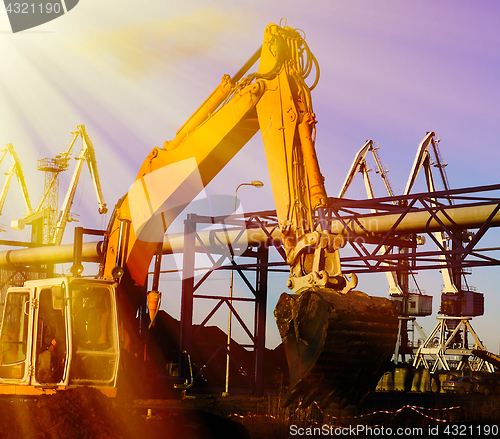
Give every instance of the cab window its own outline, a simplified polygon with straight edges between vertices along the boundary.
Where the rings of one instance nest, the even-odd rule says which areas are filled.
[[[117,341],[115,335],[116,323],[114,317],[114,308],[112,302],[111,290],[105,286],[90,286],[84,287],[83,285],[72,289],[71,294],[71,315],[73,331],[73,357],[70,376],[70,381],[74,383],[87,384],[111,384],[116,375],[117,357]]]
[[[0,337],[0,378],[5,379],[20,379],[24,377],[25,373],[28,348],[29,316],[30,303],[29,294],[25,292],[8,293],[4,307]]]

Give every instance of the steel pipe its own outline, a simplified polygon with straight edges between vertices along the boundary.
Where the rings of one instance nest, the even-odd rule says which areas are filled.
[[[370,214],[360,216],[348,222],[349,226],[354,234],[367,237],[380,236],[388,232],[394,227],[392,234],[427,233],[442,230],[440,223],[427,211],[423,210],[407,213],[402,219],[400,214]],[[73,244],[56,246],[48,246],[10,250],[0,252],[0,268],[4,269],[19,265],[32,265],[50,263],[67,263],[73,261]],[[474,206],[458,207],[452,206],[443,208],[435,214],[446,227],[452,228],[473,229],[482,227],[498,206],[496,203]],[[224,230],[204,230],[197,232],[203,246],[197,241],[196,252],[204,252],[203,247],[215,254],[220,254],[226,252],[228,242],[238,249],[238,243],[233,243],[240,233],[240,228]],[[241,248],[245,247],[258,247],[270,239],[263,229],[248,229],[244,238],[239,240]],[[85,242],[82,247],[82,262],[99,262],[103,255],[103,242]],[[183,253],[184,248],[184,233],[165,235],[163,246],[163,254]],[[344,224],[339,220],[333,220],[331,224],[331,232],[341,234],[348,234]],[[277,244],[281,244],[281,235],[279,229],[273,228],[267,231]],[[490,221],[489,227],[495,227],[500,226],[500,213],[496,213]],[[399,225],[393,227],[400,220]]]

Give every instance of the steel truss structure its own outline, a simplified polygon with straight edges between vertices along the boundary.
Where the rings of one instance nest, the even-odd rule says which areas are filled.
[[[269,249],[276,244],[271,235],[272,229],[278,227],[274,212],[261,212],[257,214],[238,215],[219,217],[209,217],[189,214],[185,222],[181,310],[181,351],[191,352],[195,344],[194,340],[197,331],[204,327],[221,307],[226,306],[251,340],[251,344],[241,346],[254,351],[253,377],[245,376],[255,395],[262,395],[264,378],[263,367],[265,346],[267,291],[268,274],[276,264],[269,261]],[[216,270],[235,270],[252,294],[253,298],[218,295],[196,294],[199,288]],[[237,231],[237,237],[226,245],[221,240],[217,244],[223,249],[221,254],[215,255],[200,237],[197,229],[199,225],[222,225],[224,231]],[[195,299],[216,300],[216,304],[209,312],[195,331],[193,329],[193,312]],[[198,246],[198,252],[204,253],[209,258],[211,265],[201,279],[195,282],[195,255]],[[253,328],[246,324],[233,302],[250,302],[254,304],[254,321]],[[247,231],[258,228],[263,231],[269,239],[256,248],[249,247],[245,237]],[[231,353],[230,342],[217,348],[211,357],[206,359],[204,364],[208,365],[217,355],[228,355],[239,370],[242,366]],[[239,264],[235,260],[236,255],[246,258],[254,258],[254,263]],[[249,271],[255,273],[254,285],[247,275]],[[284,256],[283,249],[277,246],[278,252]],[[224,265],[228,260],[230,265]]]
[[[333,200],[330,218],[341,222],[355,256],[341,258],[343,269],[356,273],[386,271],[395,272],[401,282],[408,282],[408,277],[420,270],[433,269],[448,270],[459,291],[471,291],[464,276],[471,267],[500,265],[500,259],[491,256],[491,252],[500,250],[496,247],[479,248],[478,245],[490,227],[498,227],[498,213],[500,208],[499,185],[491,185],[464,189],[450,190],[362,201]],[[477,351],[487,352],[471,325],[471,317],[461,314],[439,316],[437,325],[419,347],[409,340],[408,333],[416,328],[423,337],[420,326],[410,317],[400,316],[400,324],[394,358],[397,364],[400,354],[404,361],[406,354],[412,359],[415,367],[422,366],[434,372],[438,369],[449,371],[452,363],[456,363],[457,371],[467,367],[477,371],[482,370],[493,371],[492,365],[475,355]],[[359,235],[359,228],[367,217],[373,222],[387,223],[387,217],[394,223],[380,234],[373,233],[366,238]],[[439,240],[436,232],[444,232],[447,240]],[[424,245],[427,237],[431,239],[432,249]],[[469,335],[474,338],[473,347],[468,345]],[[409,226],[402,227],[408,218],[419,218],[409,221]],[[407,323],[411,320],[413,324],[412,329],[408,329]],[[450,360],[459,356],[460,361]],[[455,215],[460,210],[464,215]],[[477,229],[474,234],[468,229]],[[366,244],[373,244],[370,250]]]
[[[346,250],[340,251],[343,270],[347,273],[367,273],[391,271],[409,274],[422,270],[450,269],[462,271],[465,267],[489,266],[500,265],[500,259],[491,256],[491,252],[500,248],[477,248],[489,228],[500,226],[500,195],[500,185],[478,187],[364,200],[332,199],[325,215],[329,230],[344,237],[346,244],[354,250],[354,255],[346,255]],[[242,346],[254,350],[255,364],[254,376],[250,383],[256,394],[262,394],[262,362],[265,345],[265,323],[267,292],[267,276],[270,271],[288,272],[284,250],[276,237],[278,223],[274,210],[253,213],[220,217],[207,217],[190,214],[185,222],[183,272],[181,310],[181,349],[190,352],[193,347],[193,315],[194,299],[208,299],[218,301],[199,326],[204,326],[222,306],[227,306],[252,341],[249,345]],[[208,277],[217,270],[235,270],[252,293],[253,298],[230,297],[226,295],[205,295],[195,293]],[[255,304],[254,328],[248,328],[231,301],[249,301]],[[212,265],[195,284],[195,252],[201,252],[207,255]],[[266,236],[262,242],[249,244],[245,239],[245,233],[258,228]],[[269,262],[269,250],[273,246],[284,259],[277,262]],[[234,257],[237,251],[240,256],[254,258],[254,263],[236,263]],[[445,246],[433,235],[437,231],[444,231],[449,240]],[[238,229],[237,237],[226,241],[219,237],[229,230],[233,232]],[[212,238],[206,243],[206,225],[214,227]],[[226,355],[230,350],[228,345],[219,348],[214,355]],[[256,272],[255,285],[251,282],[245,272]],[[198,233],[199,224],[205,227],[203,240]],[[429,249],[423,236],[429,238],[435,248]],[[473,235],[468,229],[477,229]],[[214,256],[214,248],[219,248],[218,252]]]
[[[455,365],[454,369],[459,371],[469,367],[470,370],[478,371],[484,368],[489,372],[494,372],[493,366],[483,359],[474,356],[474,351],[480,350],[485,352],[486,350],[478,336],[470,324],[471,317],[458,317],[440,316],[438,318],[439,322],[426,340],[418,348],[413,364],[416,369],[422,364],[425,368],[435,372],[439,369],[449,371],[454,367],[447,357],[455,357]],[[469,340],[469,335],[473,337],[473,342]],[[431,356],[432,360],[428,361],[427,356]],[[473,343],[472,347],[469,343]]]
[[[468,267],[500,265],[500,259],[491,255],[500,247],[478,247],[490,227],[500,227],[500,184],[470,188],[363,200],[331,199],[330,206],[325,212],[323,228],[339,235],[347,248],[341,250],[341,262],[344,273],[367,273],[392,271],[409,274],[422,270],[443,269],[447,268],[461,272]],[[193,310],[195,300],[216,300],[216,304],[206,315],[201,325],[205,325],[221,307],[228,307],[252,342],[246,348],[253,349],[255,365],[252,378],[247,379],[257,395],[262,392],[263,375],[262,368],[265,337],[267,286],[268,273],[272,271],[289,272],[284,250],[279,239],[278,221],[274,210],[213,218],[190,214],[186,220],[183,241],[183,267],[181,313],[181,349],[191,353],[193,346]],[[205,295],[197,293],[198,289],[211,274],[219,270],[235,270],[251,292],[252,297],[230,299],[229,295]],[[232,302],[248,301],[254,304],[255,314],[253,328],[246,324]],[[201,278],[195,283],[195,255],[200,252],[206,254],[212,265]],[[27,248],[18,264],[32,266],[36,251]],[[438,231],[444,231],[448,242],[444,245],[433,234]],[[269,248],[275,248],[279,256],[277,262],[269,260]],[[100,260],[93,245],[91,257],[86,256],[86,260]],[[44,262],[57,263],[62,256],[47,257]],[[219,348],[217,355],[227,355],[228,345]],[[433,246],[423,245],[422,235],[427,236]],[[253,258],[253,263],[238,263],[242,258]],[[246,239],[246,234],[255,233],[258,239]],[[14,253],[8,251],[4,258],[10,260]],[[249,279],[248,272],[255,273],[255,280]],[[236,263],[234,255],[242,256]],[[231,239],[223,239],[230,233]]]
[[[486,254],[499,248],[476,248],[490,227],[500,226],[500,217],[498,213],[500,209],[500,185],[492,185],[469,188],[363,200],[332,199],[327,214],[327,219],[330,223],[341,224],[341,229],[335,231],[346,236],[346,240],[355,252],[355,256],[341,256],[342,266],[345,272],[362,273],[388,271],[410,271],[448,268],[461,270],[466,267],[500,265],[500,259]],[[446,232],[449,244],[445,246],[433,236],[436,231]],[[435,244],[435,249],[418,250],[427,241],[421,238],[424,233]],[[381,250],[384,246],[390,249],[382,254]],[[473,235],[468,229],[478,229]],[[450,207],[450,199],[455,203]],[[455,213],[460,213],[457,221]],[[481,216],[475,214],[481,210]],[[369,249],[368,244],[374,245]]]

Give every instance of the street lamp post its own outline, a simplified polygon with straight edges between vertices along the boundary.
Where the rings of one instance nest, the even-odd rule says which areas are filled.
[[[227,347],[226,365],[226,369],[225,390],[223,394],[225,396],[229,394],[229,377],[230,355],[231,330],[232,318],[232,313],[231,308],[229,308],[228,317]],[[237,195],[238,191],[241,186],[253,186],[259,188],[263,187],[265,185],[260,181],[253,181],[250,183],[242,183],[237,186],[235,193],[235,199],[234,208],[233,212],[235,213],[237,208]],[[234,274],[234,268],[231,268],[230,277],[229,300],[229,304],[232,305],[233,290]],[[231,252],[231,265],[234,266],[234,254],[235,253]]]

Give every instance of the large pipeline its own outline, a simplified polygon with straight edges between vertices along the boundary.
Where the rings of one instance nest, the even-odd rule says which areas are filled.
[[[73,261],[73,244],[55,246],[48,246],[4,251],[0,252],[0,268],[4,269],[19,265],[27,265],[54,263],[67,263]],[[496,203],[475,206],[459,207],[452,206],[443,208],[437,215],[444,225],[451,228],[472,229],[481,227],[498,207]],[[349,226],[356,235],[362,237],[368,237],[379,236],[389,232],[400,218],[401,214],[373,214],[357,217],[356,221],[349,221]],[[394,229],[393,234],[426,233],[442,230],[441,225],[425,210],[408,213]],[[227,249],[227,243],[233,242],[240,233],[240,229],[230,230],[201,230],[198,234],[205,248],[215,254],[224,253]],[[82,245],[82,262],[99,262],[103,255],[103,242],[87,242]],[[163,254],[183,253],[184,248],[184,233],[166,234],[163,246]],[[244,246],[258,247],[268,240],[268,235],[261,229],[249,229],[244,238],[239,240]],[[341,234],[348,233],[340,221],[334,220],[331,224],[331,232]],[[275,242],[280,244],[281,238],[280,231],[276,228],[268,230]],[[488,225],[494,227],[500,226],[500,213],[496,213]],[[201,245],[197,242],[196,251],[203,251]]]

